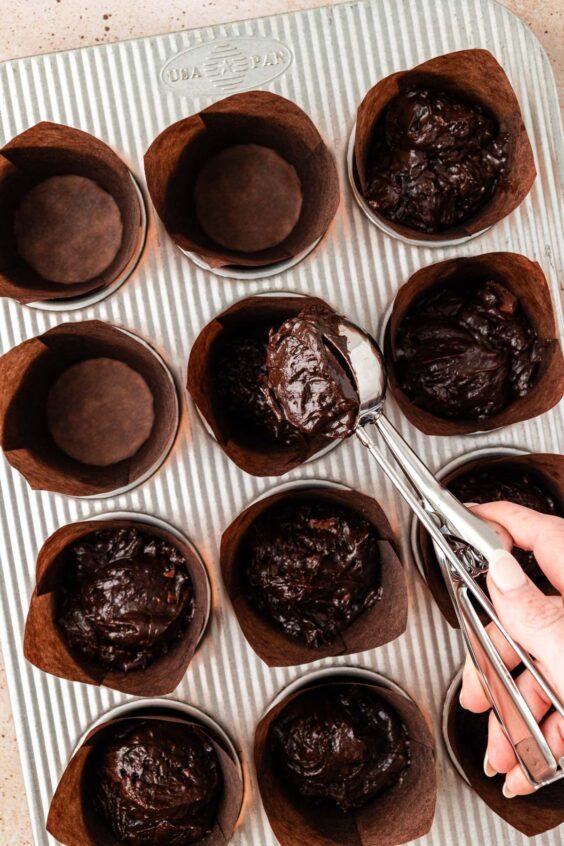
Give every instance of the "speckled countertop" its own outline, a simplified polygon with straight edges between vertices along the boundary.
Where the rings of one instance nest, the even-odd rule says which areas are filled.
[[[343,0],[168,0],[164,4],[153,0],[34,0],[23,0],[17,4],[10,0],[0,0],[0,61],[6,59],[188,28],[336,3]],[[0,843],[9,846],[32,846],[28,814],[2,662],[0,654]],[[501,0],[503,4],[520,16],[530,27],[542,43],[551,61],[556,76],[561,108],[564,104],[564,6],[561,0]]]

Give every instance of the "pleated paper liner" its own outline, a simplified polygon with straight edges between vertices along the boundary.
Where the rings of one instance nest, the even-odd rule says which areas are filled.
[[[23,342],[0,358],[0,373],[3,389],[0,399],[0,443],[10,464],[22,474],[33,489],[53,491],[71,496],[100,496],[130,488],[149,477],[162,462],[172,445],[177,431],[179,411],[178,398],[174,381],[163,360],[146,342],[126,331],[99,320],[61,324],[34,338]],[[72,458],[55,443],[47,422],[47,400],[52,387],[63,373],[77,363],[98,359],[110,359],[126,365],[143,379],[153,399],[153,423],[147,438],[133,455],[108,466],[94,466]],[[57,408],[58,425],[66,434],[79,436],[71,401],[68,407]],[[112,409],[117,421],[121,412],[127,421],[136,421],[136,403],[143,401],[136,391],[130,391],[124,398],[125,407]],[[103,440],[109,437],[101,426],[98,444],[94,435],[90,446],[101,454],[114,449],[115,444]],[[147,412],[144,405],[138,413]]]
[[[174,722],[188,725],[203,735],[212,743],[220,764],[223,777],[224,787],[214,827],[208,836],[198,841],[201,846],[222,846],[230,841],[240,813],[244,790],[243,780],[240,766],[233,758],[228,747],[222,741],[221,734],[210,730],[206,722],[197,721],[169,700],[156,700],[152,709],[156,716],[151,716],[151,709],[144,703],[139,717],[132,711],[131,715],[106,721],[93,727],[71,758],[61,778],[51,803],[47,820],[47,830],[65,846],[120,846],[106,823],[93,807],[92,773],[93,759],[98,748],[119,727],[149,720]]]
[[[172,124],[155,139],[145,155],[145,173],[152,201],[171,238],[182,250],[194,253],[210,267],[263,267],[284,262],[302,253],[324,234],[335,215],[339,202],[338,177],[333,157],[309,117],[294,103],[276,94],[265,91],[251,91],[230,96],[189,117]],[[235,176],[240,168],[255,171],[247,189],[268,198],[277,188],[276,183],[269,187],[269,180],[274,179],[272,167],[257,169],[255,147],[266,148],[294,170],[301,188],[301,206],[297,222],[278,244],[274,236],[270,246],[247,251],[249,242],[263,237],[266,215],[257,214],[251,203],[234,216],[225,210],[233,201],[229,189],[232,174],[223,172],[221,153],[236,147],[246,153],[246,158],[235,170]],[[225,196],[223,202],[215,195],[208,197],[206,217],[213,218],[213,231],[219,233],[223,246],[207,234],[200,221],[195,193],[202,185],[198,180],[204,168],[216,168],[222,170],[215,175],[217,183],[224,186]],[[290,214],[279,205],[275,210],[268,209],[268,219],[275,228],[289,229],[293,220],[278,220],[275,211],[281,216]]]
[[[413,275],[397,292],[384,336],[384,354],[388,371],[388,382],[391,393],[408,420],[426,435],[452,436],[496,429],[538,416],[549,410],[560,401],[564,393],[564,359],[559,340],[549,287],[541,266],[516,253],[498,252],[471,257],[459,257],[423,267]],[[495,281],[507,288],[516,298],[537,334],[541,347],[541,358],[533,386],[527,395],[512,402],[504,409],[484,420],[461,420],[439,417],[415,405],[402,389],[395,371],[397,334],[403,319],[421,296],[451,281],[465,280],[477,282]]]
[[[334,668],[323,672],[304,676],[300,686],[293,685],[286,695],[277,699],[257,726],[255,735],[254,756],[259,788],[263,804],[271,826],[281,846],[294,846],[298,843],[310,846],[396,846],[425,835],[431,827],[434,816],[436,797],[436,782],[434,741],[424,717],[416,703],[388,680],[369,680],[371,675],[358,668]],[[396,710],[407,729],[411,748],[410,765],[404,778],[363,807],[346,815],[326,805],[318,806],[306,801],[283,780],[272,756],[269,743],[271,726],[282,711],[305,691],[343,684],[359,684],[370,687],[380,697]]]
[[[204,563],[194,547],[183,540],[177,533],[144,521],[141,514],[139,519],[83,521],[61,527],[45,541],[38,555],[35,588],[31,599],[24,635],[24,654],[29,661],[43,671],[68,680],[103,686],[138,696],[158,696],[172,693],[184,676],[201,639],[208,619],[210,604],[210,586]],[[166,653],[150,663],[146,668],[128,672],[109,670],[90,660],[69,646],[57,622],[61,588],[65,583],[69,546],[98,531],[133,527],[150,536],[164,539],[175,547],[184,557],[194,593],[193,616],[186,629],[171,645]]]
[[[220,564],[224,583],[240,626],[249,644],[269,667],[301,665],[328,657],[353,654],[378,647],[395,639],[405,631],[407,622],[408,600],[404,569],[397,553],[398,545],[385,513],[375,500],[356,491],[327,483],[304,482],[285,490],[274,491],[250,505],[226,529],[221,539]],[[369,522],[376,530],[381,566],[382,597],[360,615],[330,644],[312,648],[299,640],[288,637],[276,624],[254,607],[247,597],[242,573],[244,566],[243,556],[246,536],[253,523],[270,509],[281,503],[321,503],[351,511]]]
[[[564,791],[560,780],[527,796],[516,796],[508,800],[503,796],[502,791],[505,775],[498,775],[490,778],[485,775],[483,765],[487,744],[488,714],[475,714],[462,708],[459,703],[461,684],[461,671],[452,681],[445,700],[443,712],[443,737],[454,766],[475,793],[501,818],[528,837],[533,837],[555,828],[564,822]]]
[[[276,293],[252,296],[236,302],[204,327],[196,339],[189,358],[187,388],[198,410],[209,427],[213,436],[226,454],[235,464],[246,472],[256,476],[280,476],[310,459],[338,442],[322,436],[318,436],[310,440],[289,445],[282,444],[249,430],[248,426],[235,419],[219,396],[217,390],[218,360],[228,344],[236,339],[266,327],[277,329],[286,319],[296,316],[307,304],[330,308],[322,299],[300,295]]]
[[[444,476],[441,481],[446,486],[455,479],[477,469],[494,468],[525,468],[542,488],[547,490],[554,498],[560,515],[564,517],[564,456],[557,454],[541,454],[531,453],[526,455],[482,457],[469,460]],[[424,578],[442,614],[452,627],[460,627],[435,555],[433,545],[424,529],[419,526],[417,536],[421,562]],[[556,589],[548,587],[545,592],[554,593]]]
[[[482,49],[469,49],[438,56],[411,69],[397,72],[380,81],[369,90],[358,109],[355,136],[353,178],[359,190],[360,197],[364,197],[368,186],[370,155],[375,127],[389,104],[400,94],[414,87],[428,87],[433,90],[446,91],[482,105],[497,122],[500,133],[508,133],[509,147],[507,171],[498,184],[491,199],[468,220],[455,227],[436,233],[426,233],[389,220],[369,207],[364,199],[363,205],[369,216],[382,222],[383,228],[403,240],[425,243],[429,245],[465,240],[494,225],[518,207],[530,190],[536,175],[533,154],[516,95],[506,74],[490,52]]]
[[[120,277],[124,279],[140,252],[144,235],[142,202],[139,191],[128,168],[115,152],[102,141],[83,131],[51,122],[40,122],[14,138],[0,150],[0,295],[16,299],[22,303],[72,299],[109,287]],[[37,185],[51,178],[70,175],[90,179],[114,199],[121,219],[121,241],[109,264],[91,278],[69,284],[46,280],[20,256],[14,228],[17,213],[23,198]],[[76,262],[76,245],[69,243],[67,261],[71,252]],[[97,220],[101,227],[105,220]]]

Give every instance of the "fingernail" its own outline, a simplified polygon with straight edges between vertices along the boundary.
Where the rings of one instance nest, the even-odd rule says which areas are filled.
[[[478,503],[470,502],[467,502],[463,503],[466,508],[468,508],[475,507],[479,505]]]
[[[497,588],[503,592],[509,592],[524,587],[527,583],[527,577],[517,561],[510,553],[504,550],[495,550],[489,561],[489,574]]]
[[[459,695],[459,702],[460,706],[464,709],[469,710],[466,704],[465,703],[465,692],[463,687]]]
[[[502,790],[503,796],[507,799],[511,799],[516,797],[516,794],[512,793],[507,787],[507,783],[505,782],[504,782]]]
[[[497,775],[497,770],[493,769],[489,763],[487,751],[486,752],[483,764],[483,768],[486,775],[490,778]]]

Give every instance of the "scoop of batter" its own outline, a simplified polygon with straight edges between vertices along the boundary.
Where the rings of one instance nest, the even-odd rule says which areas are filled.
[[[95,770],[95,807],[109,825],[115,837],[121,842],[138,846],[183,846],[197,842],[207,835],[213,827],[223,786],[223,779],[218,758],[213,746],[203,733],[191,726],[163,721],[150,720],[134,724],[126,729],[118,729],[113,739],[100,751]]]
[[[372,525],[351,511],[321,502],[288,502],[268,510],[255,521],[249,530],[244,551],[244,575],[248,597],[253,604],[289,636],[300,640],[313,648],[329,644],[359,616],[382,597],[380,562],[376,533]]]
[[[361,807],[401,780],[410,762],[409,740],[407,730],[396,711],[370,689],[359,685],[332,685],[305,692],[292,701],[280,714],[271,727],[270,743],[272,753],[284,777],[300,795],[316,804],[334,805],[345,813]]]
[[[469,219],[489,201],[506,170],[509,140],[507,135],[499,132],[495,122],[479,104],[467,102],[454,94],[415,87],[401,94],[392,101],[377,124],[374,133],[366,195],[369,206],[390,220],[424,232],[435,233],[451,228]]]
[[[177,548],[165,540],[130,527],[102,529],[85,536],[70,546],[60,601],[58,624],[69,646],[85,657],[109,669],[125,671],[143,669],[167,652],[177,639],[184,634],[193,616],[194,594],[185,559]]]
[[[477,283],[458,281],[440,286],[417,299],[405,315],[398,328],[395,353],[397,378],[405,393],[414,404],[437,416],[465,420],[486,420],[529,392],[533,386],[542,350],[535,331],[514,295],[500,283],[491,281]]]

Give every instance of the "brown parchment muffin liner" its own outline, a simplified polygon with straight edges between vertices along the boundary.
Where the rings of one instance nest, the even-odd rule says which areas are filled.
[[[31,599],[24,635],[24,654],[27,660],[43,671],[68,680],[108,687],[128,694],[151,697],[169,694],[178,686],[192,659],[206,623],[209,594],[209,585],[203,564],[193,549],[172,533],[139,520],[104,520],[79,522],[61,527],[46,540],[39,553],[36,568],[36,585]],[[109,670],[90,660],[70,648],[57,622],[59,610],[59,589],[64,582],[67,563],[67,550],[74,543],[90,534],[107,529],[116,529],[133,527],[149,535],[164,539],[178,549],[184,557],[194,592],[193,617],[183,635],[173,643],[167,653],[149,664],[146,668],[127,672]]]
[[[33,489],[51,491],[74,496],[88,496],[106,493],[127,486],[148,472],[169,446],[176,430],[178,401],[175,386],[159,359],[143,343],[116,327],[100,321],[85,321],[60,324],[37,337],[23,342],[0,358],[0,379],[3,389],[0,395],[0,444],[10,464],[22,474]],[[50,389],[61,373],[77,362],[101,357],[119,360],[140,374],[152,393],[154,405],[154,421],[148,438],[132,457],[108,466],[93,466],[77,462],[57,447],[50,433],[46,418],[46,404]],[[136,411],[128,407],[129,415]]]
[[[83,131],[51,122],[41,122],[17,136],[0,150],[0,296],[12,297],[22,303],[55,299],[73,298],[110,285],[129,264],[142,236],[142,221],[139,196],[130,172],[122,160],[103,142]],[[87,281],[74,284],[62,284],[45,280],[19,256],[14,232],[14,219],[21,200],[31,188],[50,177],[68,174],[90,178],[112,196],[119,209],[123,227],[121,244],[113,260],[103,272]]]
[[[441,480],[441,484],[447,486],[449,482],[476,469],[492,468],[497,466],[526,468],[554,497],[560,511],[564,514],[564,456],[557,454],[532,454],[515,456],[481,457],[469,460],[449,473]],[[442,614],[451,626],[459,629],[459,624],[443,578],[439,563],[436,558],[432,542],[424,528],[419,523],[418,530],[418,540],[425,580]]]
[[[155,139],[145,155],[145,173],[152,201],[171,238],[184,250],[196,253],[212,267],[233,266],[260,267],[283,261],[298,255],[324,234],[335,214],[339,203],[339,186],[336,168],[332,155],[309,117],[294,103],[276,94],[265,91],[250,91],[225,98],[194,115],[172,124]],[[227,147],[251,144],[272,148],[295,169],[301,183],[302,203],[299,219],[288,236],[277,245],[251,254],[222,247],[207,236],[197,217],[194,199],[194,189],[199,173],[206,162]]]
[[[422,836],[428,832],[433,822],[436,797],[435,753],[432,735],[418,706],[404,695],[377,684],[369,685],[374,692],[395,709],[406,727],[410,738],[411,754],[410,765],[402,782],[394,785],[368,804],[352,813],[345,814],[326,805],[318,806],[306,801],[282,779],[270,750],[269,735],[272,724],[284,708],[303,693],[322,686],[352,684],[346,677],[340,678],[336,669],[335,680],[321,685],[305,686],[270,709],[258,725],[255,734],[254,756],[259,788],[263,804],[271,826],[282,846],[294,846],[298,843],[310,846],[395,846]]]
[[[400,288],[395,298],[390,318],[386,327],[384,339],[384,354],[387,366],[389,388],[400,408],[412,424],[427,435],[459,435],[499,428],[535,417],[548,411],[559,402],[564,394],[564,361],[548,283],[540,265],[517,253],[497,252],[471,257],[454,258],[421,268]],[[541,357],[533,387],[527,395],[514,401],[504,409],[485,420],[458,420],[439,417],[415,405],[404,392],[395,374],[396,340],[400,325],[416,299],[432,289],[456,280],[496,281],[508,289],[517,299],[535,331],[542,346]]]
[[[370,156],[375,127],[387,106],[399,95],[415,86],[450,92],[459,95],[484,107],[497,122],[500,133],[507,133],[509,138],[507,170],[497,186],[491,199],[469,220],[455,227],[436,233],[426,233],[392,221],[375,211],[370,210],[383,220],[387,226],[402,236],[423,241],[441,241],[471,236],[495,224],[517,208],[529,192],[536,176],[534,157],[517,98],[509,80],[503,69],[490,52],[482,49],[469,49],[439,56],[408,70],[395,73],[383,79],[370,89],[358,109],[354,153],[355,177],[364,196],[368,187]]]
[[[93,763],[92,758],[98,747],[118,726],[151,720],[184,723],[201,733],[211,742],[218,757],[223,777],[224,787],[214,827],[208,836],[198,841],[198,846],[222,846],[230,840],[240,813],[244,787],[242,777],[237,765],[215,736],[206,727],[180,712],[174,711],[179,716],[132,716],[111,720],[92,729],[71,758],[62,776],[50,805],[46,828],[56,839],[66,846],[120,846],[121,841],[116,839],[103,818],[97,814],[92,805],[91,768]]]
[[[503,796],[502,791],[505,775],[501,774],[490,778],[485,775],[483,765],[487,745],[488,727],[488,714],[475,714],[462,708],[459,703],[461,684],[458,685],[451,698],[445,726],[451,752],[467,778],[470,786],[489,807],[505,821],[528,837],[533,837],[556,827],[564,822],[564,793],[561,780],[538,790],[529,796],[518,796],[508,799]]]
[[[352,654],[375,648],[393,640],[404,632],[407,624],[408,599],[404,568],[397,554],[397,543],[385,513],[375,500],[356,491],[330,488],[304,484],[301,488],[276,493],[253,504],[243,511],[225,531],[221,539],[220,564],[224,583],[242,631],[252,648],[268,666],[290,666],[308,663],[327,657]],[[316,502],[339,506],[355,512],[373,525],[378,536],[378,549],[380,553],[382,597],[360,615],[332,644],[314,648],[288,637],[276,624],[257,610],[247,598],[242,573],[243,569],[242,550],[247,532],[255,521],[268,510],[282,502],[295,502],[299,501]]]
[[[189,356],[187,388],[198,409],[210,427],[218,443],[231,460],[244,471],[256,476],[281,476],[306,461],[334,441],[322,436],[314,437],[304,444],[283,445],[249,432],[235,419],[217,396],[214,387],[217,377],[217,362],[225,345],[248,332],[252,332],[261,327],[270,326],[277,329],[284,321],[295,316],[308,305],[317,305],[326,309],[330,308],[323,300],[311,297],[284,295],[262,296],[249,297],[237,302],[206,325],[197,338]]]

